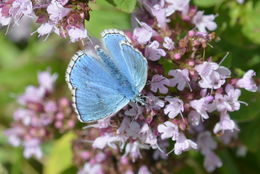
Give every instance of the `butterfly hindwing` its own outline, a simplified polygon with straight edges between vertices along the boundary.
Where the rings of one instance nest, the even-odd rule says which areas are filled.
[[[110,115],[116,112],[126,105],[129,101],[119,94],[117,90],[119,84],[118,83],[109,72],[105,64],[102,63],[99,59],[89,55],[83,52],[79,52],[73,59],[68,68],[66,77],[71,89],[73,93],[74,106],[78,114],[79,118],[82,122],[86,122],[95,121]]]

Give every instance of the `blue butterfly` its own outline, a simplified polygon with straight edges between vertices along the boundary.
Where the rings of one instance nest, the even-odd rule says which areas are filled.
[[[95,47],[95,52],[87,51],[80,51],[75,54],[68,66],[66,74],[66,80],[73,94],[73,105],[80,121],[85,122],[97,121],[98,120],[114,114],[127,105],[130,101],[137,102],[142,102],[141,95],[140,93],[146,84],[148,67],[147,60],[143,57],[142,53],[135,49],[131,44],[129,39],[120,31],[113,29],[109,30],[105,30],[102,34],[103,49],[98,46]]]

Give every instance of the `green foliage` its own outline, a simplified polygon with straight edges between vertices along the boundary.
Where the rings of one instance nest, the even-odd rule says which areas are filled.
[[[194,0],[194,4],[200,7],[210,7],[215,6],[223,2],[225,0]]]
[[[117,10],[116,8],[109,4],[102,1],[97,1],[100,3],[92,5],[94,10],[93,10],[90,15],[91,15],[90,21],[86,22],[86,27],[90,35],[95,37],[100,38],[100,34],[104,29],[108,29],[113,28],[124,30],[128,29],[131,27],[130,22],[130,18],[131,18],[130,14]]]
[[[243,34],[252,41],[256,43],[256,44],[260,44],[260,7],[260,1],[257,1],[256,4],[253,4],[253,2],[249,2],[246,4],[246,8],[247,7],[244,15],[242,19],[243,19],[242,22],[243,22],[242,29]]]
[[[72,133],[68,133],[66,134],[65,134],[59,139],[54,143],[52,150],[48,157],[47,157],[45,166],[44,170],[44,174],[58,174],[64,171],[70,167],[71,167],[72,163],[72,151],[71,142],[75,135]]]
[[[137,1],[138,0],[107,0],[107,2],[108,2],[117,8],[128,13],[131,13],[135,8]]]

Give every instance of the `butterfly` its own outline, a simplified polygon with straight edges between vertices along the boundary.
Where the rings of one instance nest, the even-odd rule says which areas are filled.
[[[78,116],[78,119],[82,122],[92,122],[115,114],[130,102],[141,102],[142,104],[141,92],[145,85],[147,80],[147,75],[148,67],[146,58],[142,54],[142,53],[133,47],[129,39],[123,32],[115,29],[109,29],[111,30],[106,30],[101,33],[102,38],[103,48],[97,45],[96,44],[94,52],[87,50],[77,52],[73,57],[67,68],[66,76],[66,80],[70,89],[71,89],[73,98],[73,106]]]

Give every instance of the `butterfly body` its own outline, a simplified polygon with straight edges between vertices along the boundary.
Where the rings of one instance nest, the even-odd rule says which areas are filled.
[[[80,121],[85,122],[95,121],[114,114],[121,109],[131,101],[141,102],[142,101],[140,97],[142,89],[145,85],[147,77],[147,61],[138,50],[134,49],[129,40],[122,32],[115,30],[108,30],[103,32],[102,37],[104,46],[104,50],[98,46],[95,47],[95,52],[87,51],[80,51],[73,57],[68,67],[66,75],[66,80],[73,94],[74,107]]]

